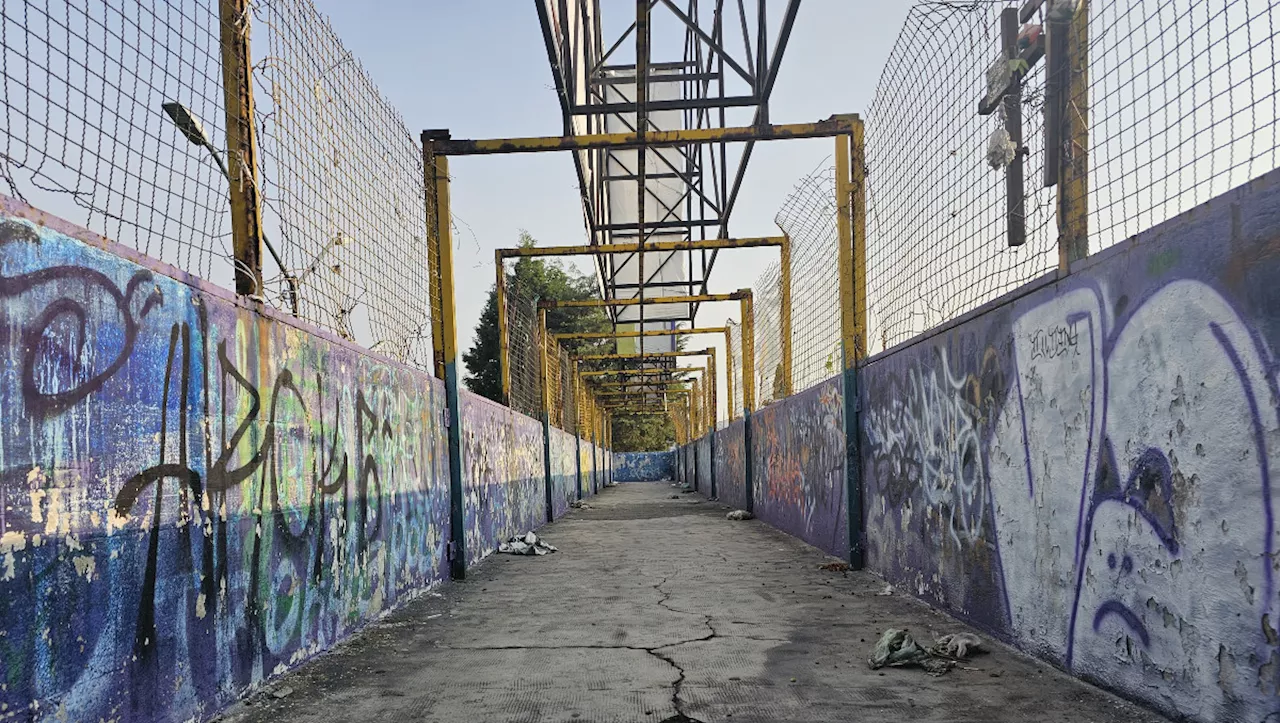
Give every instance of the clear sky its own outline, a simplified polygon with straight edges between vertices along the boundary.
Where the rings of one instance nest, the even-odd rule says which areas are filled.
[[[448,127],[455,138],[558,135],[563,125],[534,4],[528,0],[425,2],[410,0],[315,0],[345,44],[365,66],[389,100],[399,108],[411,130]],[[451,163],[453,211],[459,227],[456,262],[460,343],[466,349],[493,278],[493,248],[514,245],[522,228],[546,245],[587,242],[571,156],[560,153],[457,158]],[[776,123],[815,121],[837,113],[864,112],[911,2],[907,0],[803,0],[772,97],[771,120]],[[832,140],[822,139],[764,143],[756,147],[731,223],[732,236],[775,234],[774,215],[794,184],[832,154]],[[745,249],[721,254],[711,276],[711,291],[727,291],[750,285],[777,253],[774,249]],[[601,0],[606,35],[635,11],[633,1]],[[705,304],[698,319],[700,325],[721,325],[727,316],[737,318],[736,304]]]

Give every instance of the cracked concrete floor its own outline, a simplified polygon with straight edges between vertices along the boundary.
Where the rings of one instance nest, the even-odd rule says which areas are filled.
[[[444,585],[268,687],[225,716],[230,721],[634,721],[844,721],[900,718],[915,721],[1160,721],[1164,719],[1002,646],[937,679],[913,667],[869,671],[865,658],[884,627],[908,627],[919,639],[970,628],[904,595],[880,596],[885,584],[872,574],[831,572],[817,568],[827,558],[817,550],[758,521],[730,522],[723,517],[729,508],[695,494],[680,494],[667,483],[634,483],[612,487],[541,532],[562,552],[535,558],[495,555],[476,567],[465,581]]]

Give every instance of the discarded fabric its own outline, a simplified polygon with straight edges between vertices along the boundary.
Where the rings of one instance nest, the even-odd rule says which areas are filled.
[[[570,507],[577,509],[590,509],[593,507],[585,502],[578,500],[570,502]]]
[[[745,510],[735,510],[728,513],[726,516],[728,520],[737,521],[741,521],[753,519],[755,517],[752,513]]]
[[[532,531],[522,536],[514,536],[499,545],[498,552],[507,554],[522,555],[543,555],[559,551],[556,547],[543,541]]]
[[[885,631],[874,647],[868,662],[872,669],[887,667],[916,665],[935,676],[944,674],[973,653],[985,652],[981,639],[971,633],[963,632],[941,636],[931,648],[922,648],[907,630],[891,629]]]
[[[835,572],[844,572],[849,570],[851,566],[847,563],[838,561],[834,561],[821,564],[818,567],[823,570]]]

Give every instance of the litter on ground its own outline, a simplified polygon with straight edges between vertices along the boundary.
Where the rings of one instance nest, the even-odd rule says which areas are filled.
[[[963,632],[949,634],[939,637],[933,646],[926,648],[920,646],[906,629],[886,629],[876,644],[868,661],[870,667],[875,670],[883,667],[918,666],[935,676],[944,674],[974,654],[986,651],[980,638],[972,633]]]
[[[534,532],[529,532],[522,536],[514,536],[499,545],[498,552],[507,554],[520,555],[543,555],[559,551],[556,547],[543,541]]]
[[[733,521],[741,521],[753,519],[755,517],[752,513],[745,510],[733,510],[726,515],[726,519]]]

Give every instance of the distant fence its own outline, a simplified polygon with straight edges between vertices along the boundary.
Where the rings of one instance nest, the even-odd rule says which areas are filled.
[[[230,287],[235,273],[226,158],[227,104],[224,93],[224,45],[228,36],[243,32],[252,37],[250,67],[255,107],[251,124],[256,131],[263,234],[281,261],[264,252],[262,295],[266,302],[339,335],[421,368],[431,365],[422,157],[417,140],[309,0],[276,0],[248,3],[248,12],[221,22],[219,12],[238,3],[215,0],[7,0],[0,8],[4,31],[0,51],[4,129],[0,145],[1,190],[215,283]],[[186,137],[162,105],[179,103],[204,131]]]

